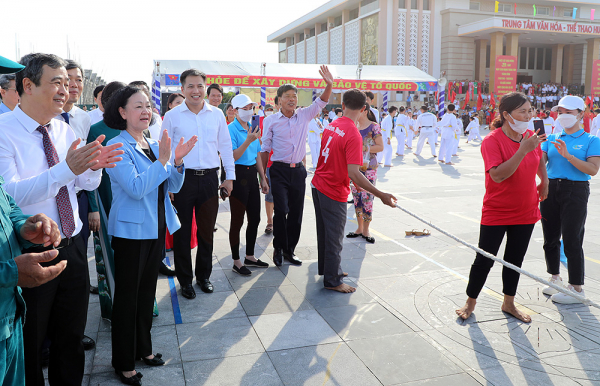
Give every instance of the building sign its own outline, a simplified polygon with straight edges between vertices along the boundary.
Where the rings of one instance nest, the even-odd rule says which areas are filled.
[[[514,92],[516,88],[517,74],[517,56],[508,56],[504,55],[496,57],[495,72],[495,94],[502,96],[511,92]]]
[[[600,25],[575,22],[551,21],[524,19],[502,19],[502,28],[516,29],[518,30],[537,31],[560,32],[567,33],[592,34],[600,34]]]
[[[286,77],[252,76],[221,76],[207,75],[207,85],[216,83],[224,87],[266,87],[277,88],[282,85],[290,83],[294,85],[298,88],[319,89],[324,89],[326,86],[325,82],[321,79]],[[340,90],[345,90],[355,88],[362,90],[381,91],[437,91],[437,82],[395,82],[360,80],[334,79],[333,89]],[[165,85],[170,86],[180,85],[178,74],[167,74],[165,77]]]
[[[600,96],[600,60],[594,60],[593,63],[592,71],[592,75],[591,94],[594,96]]]

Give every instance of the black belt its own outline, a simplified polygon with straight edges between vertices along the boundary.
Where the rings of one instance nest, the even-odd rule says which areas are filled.
[[[59,250],[69,246],[73,244],[81,237],[80,234],[78,234],[70,238],[63,238],[59,246],[55,247],[52,245],[46,247],[40,246],[35,246],[27,249],[28,252],[32,252],[37,253],[45,251],[52,249],[55,249]]]
[[[238,169],[245,170],[249,170],[256,169],[256,164],[252,165],[246,165],[236,164],[235,166],[236,172]]]
[[[279,161],[273,161],[273,164],[276,164],[283,165],[290,168],[298,168],[303,166],[303,162],[301,161],[297,163],[287,163]]]
[[[77,197],[77,198],[81,198],[79,197],[83,194],[84,190],[81,190],[76,193]]]
[[[218,168],[204,169],[199,170],[191,169],[186,169],[186,172],[193,175],[198,176],[202,176],[212,173],[210,172],[215,172],[220,168],[216,167]]]
[[[587,185],[590,183],[587,181],[576,181],[565,179],[549,179],[549,182],[552,183],[566,185]]]

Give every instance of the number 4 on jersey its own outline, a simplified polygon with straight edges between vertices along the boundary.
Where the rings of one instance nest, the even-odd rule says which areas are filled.
[[[330,136],[324,148],[323,149],[321,154],[324,158],[324,163],[326,163],[329,155],[330,150],[328,147],[333,137],[331,136]]]

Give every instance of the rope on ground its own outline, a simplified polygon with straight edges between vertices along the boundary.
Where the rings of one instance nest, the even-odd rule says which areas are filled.
[[[499,258],[490,253],[483,250],[478,247],[463,240],[444,230],[407,209],[397,204],[394,206],[404,212],[454,240],[460,243],[482,255],[499,263],[506,267],[511,269],[536,281],[552,288],[564,294],[571,296],[575,298],[584,304],[590,306],[600,309],[600,305],[564,287],[555,284],[530,273],[523,269]]]

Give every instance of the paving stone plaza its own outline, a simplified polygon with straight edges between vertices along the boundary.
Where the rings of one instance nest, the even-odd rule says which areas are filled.
[[[542,285],[522,275],[517,296],[519,307],[532,315],[532,323],[525,324],[499,310],[502,300],[501,267],[495,264],[473,315],[466,322],[457,318],[453,310],[464,305],[466,282],[475,252],[434,230],[430,236],[405,236],[405,231],[427,227],[399,210],[386,207],[376,200],[371,231],[377,242],[369,245],[362,239],[344,239],[342,268],[349,273],[346,283],[358,286],[354,294],[343,294],[323,289],[322,278],[317,275],[317,250],[314,207],[310,197],[309,173],[301,239],[296,253],[304,265],[276,267],[272,264],[272,236],[261,234],[266,224],[263,209],[256,256],[272,265],[267,269],[252,268],[252,277],[242,277],[233,272],[228,236],[230,218],[227,204],[221,204],[215,236],[212,282],[216,292],[207,295],[196,288],[198,296],[193,300],[182,298],[176,280],[160,276],[156,295],[160,314],[154,321],[152,332],[154,351],[162,353],[167,365],[149,368],[139,361],[136,365],[145,385],[175,386],[192,385],[327,385],[352,386],[389,385],[467,386],[476,385],[600,385],[600,310],[583,305],[556,305],[542,294]],[[463,136],[455,166],[440,165],[424,148],[421,158],[407,151],[405,158],[395,157],[392,168],[378,168],[378,187],[397,196],[398,203],[466,241],[477,244],[485,177],[479,142],[466,144]],[[85,385],[121,385],[111,366],[110,322],[101,319],[97,295],[91,295],[86,334],[95,339],[98,347],[86,353]],[[597,177],[592,179],[584,248],[586,259],[586,296],[600,303],[600,189]],[[537,224],[522,268],[547,279],[541,224]],[[349,203],[346,232],[357,230],[353,206]],[[90,271],[95,282],[95,267],[91,256]],[[569,277],[563,266],[563,279]]]

